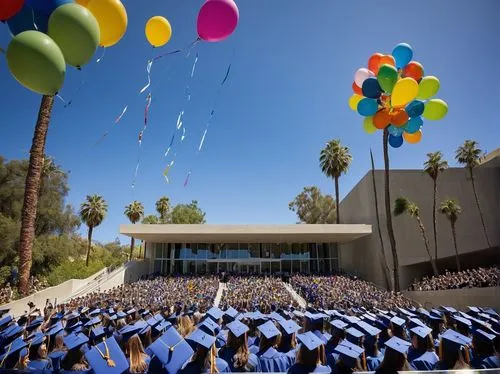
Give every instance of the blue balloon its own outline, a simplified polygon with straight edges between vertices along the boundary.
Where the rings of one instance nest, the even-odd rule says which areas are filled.
[[[388,132],[392,135],[396,137],[401,137],[404,131],[405,131],[404,127],[398,127],[391,125],[389,125],[388,128]]]
[[[381,96],[382,90],[377,79],[372,77],[371,78],[367,78],[363,83],[362,88],[363,95],[369,98],[377,99]]]
[[[414,117],[416,118],[411,118],[404,127],[404,130],[408,133],[413,134],[419,131],[423,124],[423,121],[421,117]]]
[[[73,0],[26,0],[26,4],[30,6],[34,9],[42,12],[48,16],[50,16],[55,9],[62,5],[70,3],[73,3]]]
[[[388,141],[390,146],[394,148],[398,148],[402,146],[403,142],[403,137],[401,136],[395,136],[390,134],[389,137]]]
[[[358,104],[357,109],[359,114],[366,117],[374,115],[377,111],[378,109],[378,104],[377,100],[368,98],[363,98]]]
[[[413,118],[421,116],[424,112],[425,106],[424,102],[419,100],[414,100],[407,105],[406,110],[406,111],[410,118]]]
[[[392,53],[393,57],[395,58],[396,66],[398,69],[403,68],[412,60],[413,55],[413,51],[410,45],[406,43],[399,43],[394,49]]]
[[[25,4],[21,10],[21,11],[7,21],[8,26],[10,31],[14,36],[22,32],[30,30],[37,30],[45,34],[48,30],[48,22],[49,16],[37,10],[36,10]]]

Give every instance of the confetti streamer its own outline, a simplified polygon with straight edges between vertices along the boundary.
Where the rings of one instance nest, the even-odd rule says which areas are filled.
[[[184,182],[184,185],[182,186],[187,187],[188,183],[189,183],[189,179],[191,174],[191,171],[189,171]]]
[[[169,155],[168,154],[170,151],[175,139],[175,132],[171,139],[170,143],[166,152],[165,153],[165,157]]]
[[[150,87],[151,83],[151,71],[153,63],[154,60],[149,60],[146,67],[147,77],[148,81],[146,85],[141,89],[139,93],[141,94],[143,93]]]
[[[106,48],[104,46],[103,49],[101,56],[96,60],[96,63],[100,63],[101,61],[104,57],[106,52]]]
[[[198,152],[200,152],[203,146],[205,139],[208,129],[208,126],[205,130],[200,143],[199,147]]]
[[[183,110],[179,113],[178,117],[176,127],[177,130],[181,128],[182,126],[182,118],[184,114],[184,110]]]
[[[182,143],[185,138],[186,136],[186,129],[187,128],[183,127],[183,133],[181,137],[181,141]]]
[[[197,52],[196,57],[194,63],[192,67],[191,76],[191,78],[193,78],[195,71],[198,60],[198,54]]]
[[[31,10],[32,10],[32,19],[33,25],[36,31],[39,31],[39,29],[37,25],[35,19],[35,15],[33,7]]]
[[[138,156],[138,158],[135,170],[134,177],[132,185],[132,189],[134,190],[135,189],[136,181],[138,173],[140,163],[140,159]]]
[[[125,106],[120,115],[115,119],[114,123],[117,124],[119,123],[127,111],[128,110],[128,106],[129,105]]]
[[[173,166],[175,162],[175,160],[172,160],[166,168],[163,173],[163,175],[165,178],[167,183],[170,183],[168,176],[168,174]]]
[[[56,94],[56,96],[66,107],[66,102],[62,96],[58,94]]]
[[[146,127],[148,123],[148,119],[149,111],[151,104],[152,97],[151,93],[149,93],[146,99],[146,104],[144,114],[144,127]]]
[[[224,86],[224,85],[228,78],[231,70],[231,64],[229,64],[226,74],[221,84],[221,87]]]
[[[138,141],[140,147],[142,144],[143,134],[143,130],[141,130],[139,134]]]

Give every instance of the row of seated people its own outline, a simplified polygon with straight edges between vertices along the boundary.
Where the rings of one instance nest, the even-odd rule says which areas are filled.
[[[500,269],[497,265],[489,268],[482,267],[455,272],[445,271],[445,273],[437,276],[430,277],[424,277],[423,279],[414,281],[410,286],[408,290],[415,291],[430,291],[454,289],[482,287],[493,287],[500,286]]]
[[[452,370],[470,368],[500,368],[499,345],[500,317],[494,310],[471,307],[465,312],[449,307],[434,309],[397,308],[390,310],[360,308],[322,310],[309,307],[302,311],[294,308],[276,309],[267,314],[258,311],[237,310],[229,306],[224,311],[214,306],[203,314],[193,305],[176,304],[174,308],[148,309],[136,309],[133,305],[123,306],[112,301],[98,303],[91,307],[59,308],[46,316],[24,316],[16,321],[7,311],[0,312],[0,370],[12,370],[54,373],[88,372],[97,374],[106,373],[207,373],[228,372],[349,373],[366,370],[387,373],[405,370]]]

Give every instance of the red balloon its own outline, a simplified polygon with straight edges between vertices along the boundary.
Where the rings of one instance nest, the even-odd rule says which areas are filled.
[[[0,21],[5,21],[9,19],[15,15],[21,10],[23,6],[25,1],[23,0],[0,0]]]
[[[414,79],[418,82],[421,80],[424,74],[424,70],[422,65],[419,62],[415,61],[410,61],[404,69],[402,74],[406,77],[410,77]]]
[[[362,90],[359,86],[358,87],[354,81],[352,85],[353,92],[359,95],[363,96]]]
[[[381,109],[374,115],[373,120],[372,120],[375,127],[382,130],[386,128],[391,122],[391,117],[387,109]]]
[[[408,122],[409,118],[408,114],[407,113],[404,109],[395,109],[390,115],[390,123],[396,127],[400,127],[404,125]]]
[[[375,53],[369,58],[368,63],[368,69],[374,73],[376,75],[377,75],[380,67],[380,61],[381,59],[384,55],[380,53]]]

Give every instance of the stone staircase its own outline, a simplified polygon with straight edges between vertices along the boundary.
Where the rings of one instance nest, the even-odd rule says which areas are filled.
[[[228,289],[226,283],[219,282],[219,285],[218,290],[216,296],[214,300],[214,306],[217,307],[219,306],[224,290]]]
[[[307,305],[307,304],[304,298],[301,297],[292,287],[289,283],[283,282],[283,283],[285,287],[292,297],[299,305],[300,307],[305,309]]]

